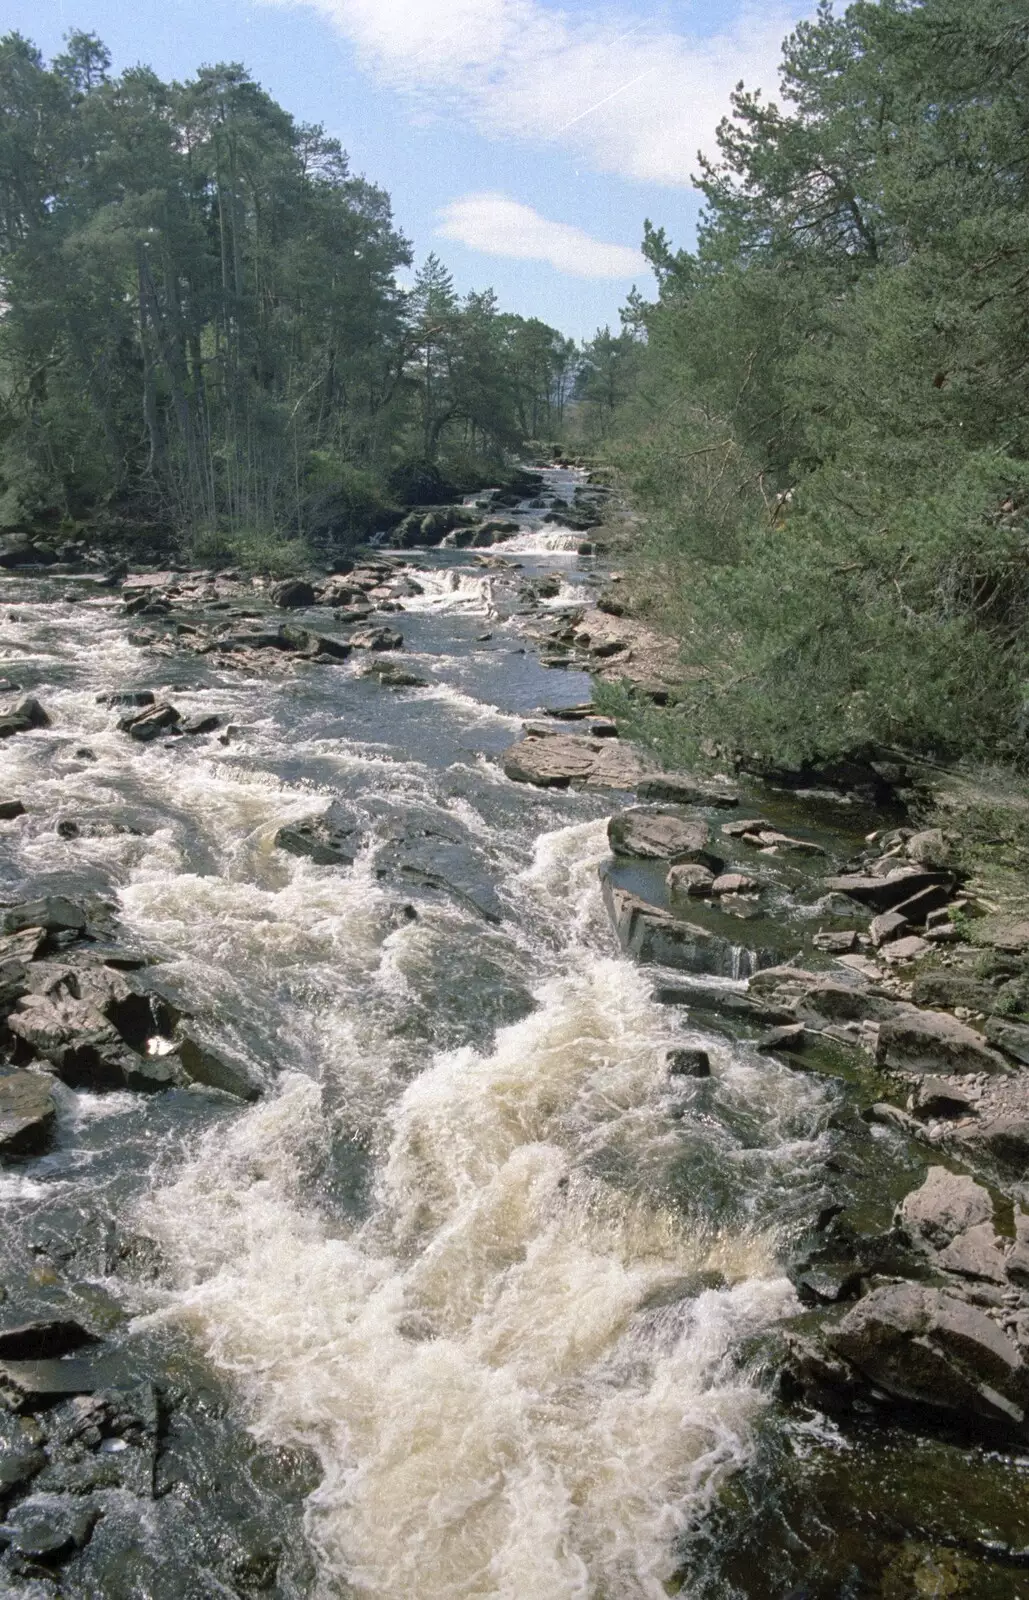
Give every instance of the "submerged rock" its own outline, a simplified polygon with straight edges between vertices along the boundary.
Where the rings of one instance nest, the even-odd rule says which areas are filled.
[[[0,1156],[16,1157],[39,1154],[46,1148],[53,1131],[56,1119],[56,1108],[52,1092],[55,1080],[50,1074],[18,1071],[0,1078]]]
[[[361,846],[361,824],[351,811],[339,801],[333,801],[321,816],[285,825],[275,835],[275,847],[297,856],[305,857],[320,865],[348,866],[352,864]]]
[[[0,740],[16,734],[50,726],[51,720],[48,714],[36,698],[29,696],[20,701],[12,708],[0,714]]]

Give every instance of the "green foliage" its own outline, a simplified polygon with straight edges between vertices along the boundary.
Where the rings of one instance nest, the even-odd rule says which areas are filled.
[[[705,670],[689,708],[696,736],[713,733],[762,758],[797,762],[876,742],[942,752],[1029,754],[1024,706],[1029,669],[1029,214],[1029,29],[1017,0],[859,0],[838,17],[827,3],[783,47],[784,110],[740,89],[720,133],[721,159],[700,173],[707,204],[696,254],[673,250],[663,231],[648,224],[644,245],[661,285],[656,305],[630,307],[630,323],[646,331],[631,395],[614,406],[608,450],[647,520],[636,585],[655,619],[681,634],[685,658]]]
[[[389,468],[415,455],[434,465],[450,453],[498,458],[536,428],[554,427],[574,349],[545,324],[500,313],[491,291],[459,299],[443,266],[431,257],[410,294],[397,286],[396,271],[412,259],[383,190],[351,174],[346,154],[322,129],[297,123],[236,64],[204,67],[188,82],[165,84],[143,66],[110,78],[108,53],[94,35],[76,33],[51,65],[17,33],[0,39],[0,512],[8,525],[77,515],[104,502],[136,505],[203,539],[280,541],[285,536],[360,537],[391,511],[384,485]]]

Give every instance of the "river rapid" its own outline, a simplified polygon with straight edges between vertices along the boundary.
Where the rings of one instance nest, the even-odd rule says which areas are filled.
[[[600,900],[608,815],[626,798],[606,792],[540,792],[505,778],[497,759],[536,712],[589,698],[586,675],[541,667],[517,620],[497,617],[492,576],[471,551],[418,553],[419,595],[403,601],[404,658],[430,685],[390,691],[349,664],[252,678],[202,658],[156,657],[132,642],[115,596],[81,579],[4,579],[1,669],[44,699],[53,724],[3,746],[3,792],[32,798],[28,816],[0,826],[0,890],[7,901],[28,893],[97,891],[113,903],[122,936],[159,957],[161,980],[245,1056],[266,1089],[249,1108],[200,1088],[144,1097],[60,1089],[60,1135],[52,1152],[0,1174],[10,1247],[55,1217],[108,1218],[133,1247],[75,1263],[78,1274],[129,1316],[115,1336],[126,1344],[169,1339],[229,1394],[228,1414],[266,1449],[299,1451],[316,1464],[301,1510],[308,1559],[254,1589],[224,1576],[170,1580],[169,1593],[380,1597],[384,1600],[655,1600],[669,1593],[730,1593],[691,1575],[691,1544],[725,1478],[749,1460],[767,1400],[760,1339],[798,1305],[779,1261],[812,1216],[833,1097],[824,1080],[794,1072],[652,1000],[653,976],[620,955]],[[397,814],[457,823],[476,844],[498,911],[381,879],[372,866],[383,801]],[[224,735],[135,745],[96,697],[130,685],[161,689],[186,714],[217,713]],[[275,834],[341,798],[366,819],[368,844],[349,868],[318,865],[275,848]],[[524,512],[525,533],[502,549],[527,575],[560,574],[559,603],[591,591],[598,562],[575,554],[576,538]],[[148,1594],[160,1590],[92,1576],[86,1561],[80,1581],[11,1593]],[[710,1079],[670,1078],[666,1053],[687,1044],[710,1052]],[[204,1496],[166,1537],[166,1560],[186,1562]],[[568,492],[573,474],[550,471],[548,488]],[[266,1523],[277,1518],[274,1489],[259,1510]],[[55,817],[80,824],[73,838],[55,832]],[[135,831],[89,827],[100,818]]]

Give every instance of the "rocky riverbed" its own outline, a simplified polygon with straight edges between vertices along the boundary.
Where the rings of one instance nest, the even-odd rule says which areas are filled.
[[[0,1198],[0,1587],[27,1596],[549,1596],[1021,1595],[1029,1548],[1023,1491],[1029,1436],[1029,925],[986,918],[952,825],[938,825],[918,776],[891,766],[825,776],[808,791],[737,775],[666,772],[591,704],[593,676],[628,678],[656,704],[675,697],[675,650],[626,615],[597,527],[605,498],[571,471],[551,470],[481,504],[413,515],[380,547],[277,583],[231,571],[90,569],[85,552],[23,545],[3,582],[0,820]]]

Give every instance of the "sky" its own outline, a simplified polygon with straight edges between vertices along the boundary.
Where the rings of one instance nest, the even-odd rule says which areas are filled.
[[[655,283],[639,251],[645,217],[664,227],[676,244],[692,244],[700,200],[692,182],[698,149],[714,152],[714,131],[737,80],[776,96],[776,67],[783,38],[815,5],[801,0],[563,0],[231,0],[0,0],[0,27],[22,32],[50,58],[70,27],[97,33],[112,53],[114,71],[143,61],[165,79],[189,77],[199,65],[239,60],[274,98],[300,121],[320,123],[348,149],[353,169],[390,191],[397,223],[413,244],[417,262],[434,250],[451,270],[458,290],[495,288],[503,309],[539,318],[582,340],[605,324],[617,329],[619,309],[634,284],[649,297]]]

